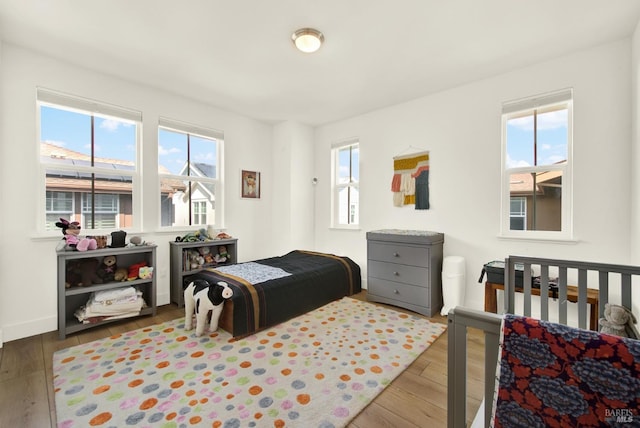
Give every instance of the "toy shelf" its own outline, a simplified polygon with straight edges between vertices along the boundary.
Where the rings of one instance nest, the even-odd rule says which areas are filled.
[[[58,331],[60,340],[65,339],[66,335],[87,329],[128,318],[122,318],[92,323],[81,323],[74,315],[75,311],[86,304],[93,292],[109,290],[132,285],[141,291],[146,304],[136,316],[156,315],[156,278],[155,271],[151,278],[122,281],[114,281],[86,286],[78,286],[66,287],[67,264],[72,261],[95,258],[100,261],[106,256],[116,256],[118,267],[124,267],[145,261],[149,267],[156,267],[156,245],[142,245],[119,248],[106,248],[82,252],[76,251],[57,251],[58,291]]]
[[[180,307],[184,307],[184,296],[183,292],[185,278],[189,276],[197,273],[204,269],[233,264],[237,262],[237,238],[231,238],[229,239],[217,239],[205,241],[187,242],[170,242],[170,265],[171,269],[170,292],[170,298],[172,303],[176,303]],[[225,246],[229,255],[228,260],[222,263],[203,264],[194,269],[186,263],[188,259],[187,255],[189,250],[197,250],[202,247],[208,247],[212,255],[218,254],[218,250],[220,246]]]

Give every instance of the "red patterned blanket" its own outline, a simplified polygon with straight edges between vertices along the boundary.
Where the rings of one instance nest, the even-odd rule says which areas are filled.
[[[492,427],[588,427],[611,426],[640,427],[640,341],[595,332],[525,317],[508,314],[504,317],[498,365],[499,371],[494,399]]]

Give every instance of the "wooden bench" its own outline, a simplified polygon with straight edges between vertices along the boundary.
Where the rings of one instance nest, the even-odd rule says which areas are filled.
[[[504,290],[504,284],[487,282],[485,284],[485,293],[484,308],[485,312],[497,313],[497,290]],[[598,332],[598,321],[599,293],[598,289],[587,288],[587,303],[589,304],[590,316],[590,329]],[[576,286],[567,285],[567,300],[574,303],[578,302],[578,290]],[[532,295],[540,296],[540,289],[532,287],[531,292]],[[549,297],[557,297],[552,290],[549,290]],[[522,293],[522,288],[516,288],[516,292]]]

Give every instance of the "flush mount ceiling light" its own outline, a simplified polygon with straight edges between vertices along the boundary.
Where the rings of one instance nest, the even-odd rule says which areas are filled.
[[[323,34],[319,31],[315,29],[309,28],[304,28],[298,30],[294,32],[292,36],[292,40],[296,47],[296,48],[305,53],[312,53],[318,50],[322,44],[324,40]]]

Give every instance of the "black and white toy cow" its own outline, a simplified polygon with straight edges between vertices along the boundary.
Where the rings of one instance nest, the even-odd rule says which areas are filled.
[[[201,336],[204,332],[209,311],[211,311],[210,330],[212,332],[216,331],[218,327],[218,321],[223,308],[224,301],[233,296],[233,291],[226,282],[221,281],[214,285],[210,285],[208,281],[201,279],[196,279],[187,285],[184,291],[185,313],[185,330],[190,330],[194,327],[192,319],[195,310],[196,324],[196,336]]]

